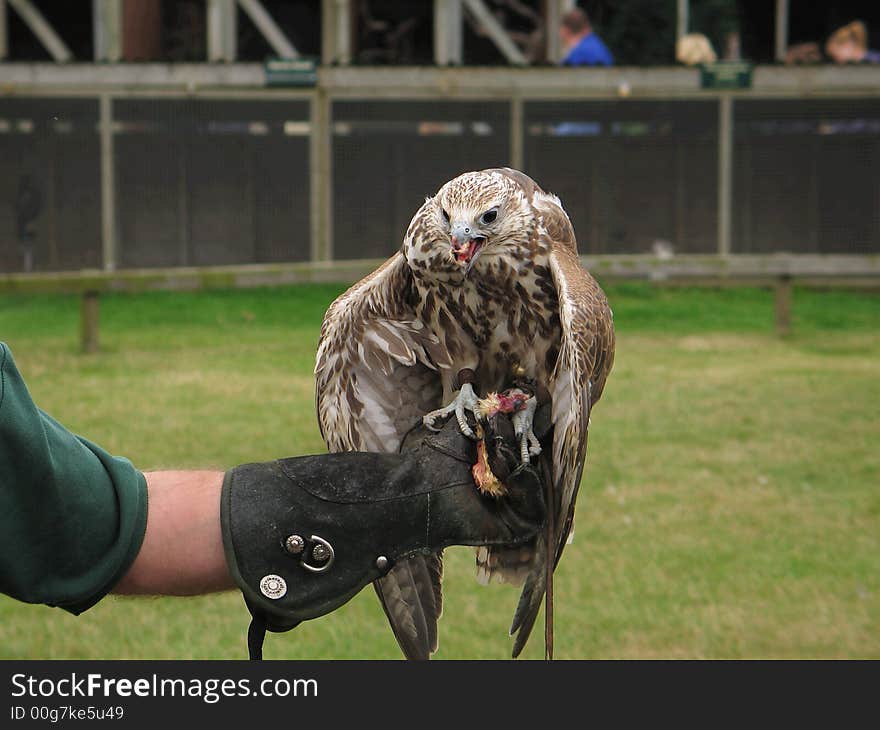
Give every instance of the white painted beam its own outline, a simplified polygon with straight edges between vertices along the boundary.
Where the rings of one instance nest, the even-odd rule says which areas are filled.
[[[214,62],[222,61],[229,63],[236,61],[237,51],[237,15],[236,0],[208,0],[207,13],[207,46],[208,60]]]
[[[560,63],[564,57],[565,50],[562,46],[559,33],[562,17],[576,6],[576,2],[572,0],[545,0],[545,25],[547,56],[547,60],[553,63]]]
[[[482,0],[463,0],[464,3],[479,24],[482,25],[489,37],[509,63],[517,65],[527,65],[528,61],[519,48],[510,37]]]
[[[461,0],[434,0],[434,63],[440,66],[453,65],[461,65],[463,57],[463,21]]]
[[[789,6],[789,0],[776,0],[776,6],[775,29],[775,57],[777,61],[784,62],[788,49]]]
[[[93,0],[93,35],[94,57],[96,61],[104,61],[117,62],[122,59],[123,51],[122,15],[123,9],[121,0]]]
[[[72,60],[72,53],[60,37],[35,6],[28,0],[7,0],[8,4],[13,8],[47,50],[56,62],[66,62]]]
[[[724,92],[701,89],[698,75],[684,67],[598,67],[585,74],[572,74],[569,70],[556,68],[455,68],[375,66],[367,67],[320,68],[317,83],[336,98],[356,98],[375,94],[379,98],[479,98],[510,99],[514,91],[526,99],[598,99],[619,98],[620,84],[629,84],[632,99],[653,99],[660,98],[717,100]],[[119,96],[204,93],[239,95],[259,93],[269,96],[309,96],[311,89],[266,89],[264,63],[209,64],[205,63],[71,64],[21,62],[0,64],[0,91],[20,95],[89,95],[101,90],[112,90]],[[867,64],[850,66],[826,65],[786,67],[770,64],[754,68],[752,88],[732,93],[737,98],[848,98],[880,98],[880,65]]]
[[[676,34],[677,41],[689,32],[689,0],[677,0]]]
[[[781,277],[792,277],[797,283],[812,286],[876,287],[880,273],[880,261],[876,255],[842,254],[787,254],[737,254],[726,257],[695,254],[676,255],[670,258],[633,254],[610,254],[579,257],[582,264],[599,280],[648,280],[659,284],[680,282],[695,286],[742,285],[772,285]],[[334,261],[157,268],[20,273],[0,273],[0,293],[54,293],[174,291],[285,286],[302,283],[336,283],[357,281],[384,263],[384,259],[351,259]]]
[[[8,57],[8,37],[7,14],[6,0],[0,0],[0,61]]]
[[[296,59],[300,57],[299,53],[268,12],[258,0],[238,0],[239,5],[248,16],[272,48],[281,58]]]
[[[338,64],[343,65],[348,65],[351,63],[352,51],[352,29],[351,0],[335,0],[335,59]]]

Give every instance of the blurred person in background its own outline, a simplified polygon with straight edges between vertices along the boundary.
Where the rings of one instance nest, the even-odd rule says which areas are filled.
[[[698,33],[692,33],[683,36],[676,42],[676,58],[679,62],[689,66],[715,62],[717,60],[717,56],[709,40],[705,35]]]
[[[564,14],[559,31],[561,41],[566,54],[562,61],[562,65],[569,66],[612,66],[614,62],[612,55],[601,39],[597,36],[593,30],[586,12],[578,7]]]
[[[834,31],[826,43],[826,54],[837,64],[855,63],[880,63],[880,51],[868,49],[867,44],[867,27],[862,21],[854,21]]]
[[[823,56],[819,44],[815,42],[804,42],[790,46],[786,52],[785,61],[786,65],[803,64],[813,64],[823,62]]]

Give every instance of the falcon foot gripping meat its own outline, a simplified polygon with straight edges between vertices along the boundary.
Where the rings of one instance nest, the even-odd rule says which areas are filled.
[[[484,497],[475,489],[471,470],[477,458],[475,442],[463,435],[456,419],[451,419],[438,433],[421,426],[406,436],[400,454],[356,452],[300,457],[236,467],[225,475],[221,503],[221,518],[224,546],[231,574],[242,591],[252,619],[247,638],[250,658],[261,658],[265,630],[281,632],[338,608],[366,586],[416,554],[433,555],[450,545],[519,545],[534,539],[545,519],[543,490],[538,475],[530,466],[521,464],[513,425],[504,413],[484,421],[486,464],[505,479],[505,498]],[[436,577],[426,574],[412,579],[431,585]],[[434,609],[440,613],[439,595]]]
[[[504,494],[504,479],[493,473],[488,463],[485,436],[481,421],[492,421],[500,414],[511,414],[509,422],[520,445],[520,456],[522,464],[529,464],[532,457],[540,454],[542,450],[541,439],[547,435],[551,427],[552,408],[548,391],[518,374],[513,386],[500,393],[492,392],[478,401],[475,411],[478,421],[476,429],[478,459],[472,471],[476,485],[485,495],[500,496]]]

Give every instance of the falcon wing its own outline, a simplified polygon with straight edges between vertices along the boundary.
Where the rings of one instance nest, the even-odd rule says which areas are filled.
[[[414,291],[411,273],[402,254],[397,254],[338,298],[327,311],[322,326],[316,365],[316,403],[321,433],[330,452],[353,450],[397,452],[406,433],[421,421],[422,415],[441,406],[442,385],[435,369],[452,365],[444,346],[416,316],[412,303]],[[374,584],[397,640],[407,658],[426,659],[437,647],[437,622],[442,610],[441,590],[442,564],[441,555],[418,555],[396,564],[389,573]]]
[[[559,560],[573,524],[575,502],[582,475],[586,453],[588,429],[591,409],[600,398],[613,363],[615,342],[612,314],[606,298],[598,284],[581,265],[575,253],[567,249],[555,249],[550,258],[551,271],[558,290],[562,338],[560,352],[554,373],[552,394],[554,431],[553,452],[553,474],[559,502],[558,511],[559,541],[555,550],[555,561]]]
[[[573,230],[566,214],[553,198],[548,197],[535,202],[546,236],[551,240],[550,271],[558,295],[561,332],[560,352],[551,378],[552,412],[554,428],[551,469],[547,477],[553,480],[556,504],[550,507],[555,510],[558,542],[548,550],[543,534],[538,538],[532,570],[525,583],[511,629],[511,634],[517,632],[513,653],[516,657],[525,645],[540,608],[546,585],[545,560],[552,559],[557,564],[573,525],[575,502],[582,475],[586,453],[588,428],[591,408],[600,398],[614,359],[614,333],[612,313],[601,287],[579,263]]]

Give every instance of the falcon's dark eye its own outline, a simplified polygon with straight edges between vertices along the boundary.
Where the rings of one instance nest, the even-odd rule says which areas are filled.
[[[496,220],[497,216],[497,210],[490,210],[483,214],[481,221],[482,224],[490,224]]]
[[[445,209],[441,209],[441,212],[444,219],[446,223],[450,223],[450,218],[448,213],[447,213]]]

